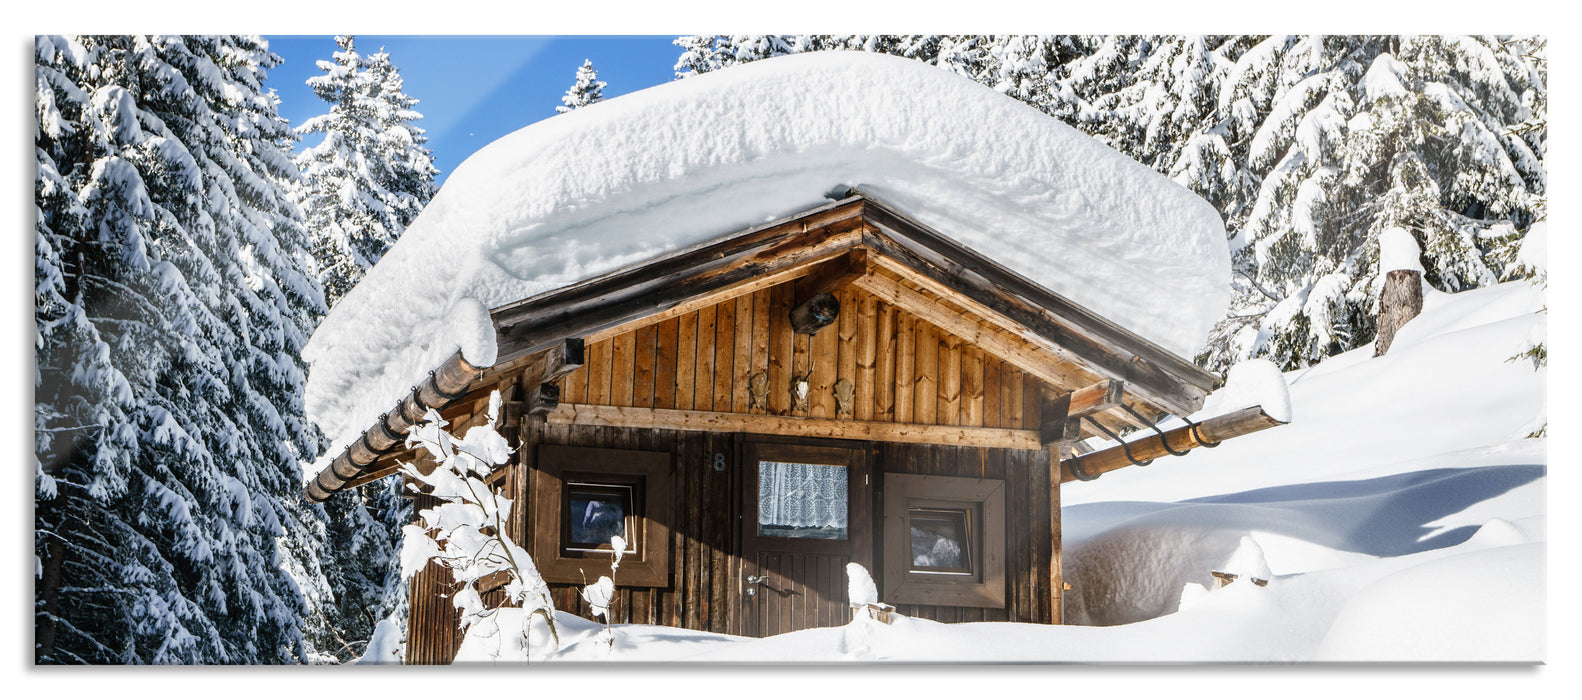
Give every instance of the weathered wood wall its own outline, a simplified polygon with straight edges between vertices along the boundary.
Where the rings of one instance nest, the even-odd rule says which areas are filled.
[[[879,446],[878,471],[958,477],[998,479],[1005,481],[1006,607],[1001,609],[900,604],[896,606],[900,614],[943,622],[1002,621],[1052,623],[1049,609],[1051,538],[1048,459],[1045,451],[885,443]],[[883,543],[883,518],[876,521],[875,541]],[[876,494],[876,503],[882,506],[883,492]]]
[[[561,403],[712,411],[998,428],[1037,429],[1038,382],[1013,366],[915,316],[852,286],[836,292],[842,308],[835,324],[810,337],[791,332],[788,316],[793,300],[793,283],[787,282],[587,345],[585,366],[561,379]],[[790,389],[793,376],[807,373],[809,393],[805,410],[794,409]],[[749,380],[758,372],[768,377],[762,404],[753,401]],[[853,399],[842,412],[834,388],[843,379],[851,383]]]
[[[660,408],[996,428],[1038,429],[1041,382],[978,347],[854,286],[836,292],[842,308],[836,323],[811,337],[792,333],[788,319],[795,287],[788,282],[587,344],[585,365],[561,379],[561,403]],[[740,631],[731,588],[740,583],[735,529],[741,468],[734,434],[547,423],[523,419],[520,425],[518,463],[503,485],[519,504],[510,527],[518,542],[532,542],[530,477],[539,444],[661,451],[673,454],[670,585],[656,588],[618,587],[612,615],[617,622],[656,624],[727,633]],[[1007,606],[1002,609],[900,605],[900,613],[947,622],[988,621],[1050,622],[1050,513],[1048,459],[1044,451],[937,445],[882,443],[874,470],[1006,480]],[[455,611],[447,597],[450,575],[433,564],[413,579],[408,663],[448,663],[458,642]],[[551,585],[556,609],[592,617],[577,585]],[[795,408],[790,390],[793,377],[805,373],[809,386],[806,409]],[[767,391],[755,400],[750,379],[759,372],[767,376]],[[850,381],[852,393],[844,408],[835,395],[840,380]],[[882,561],[882,532],[876,529],[874,561]],[[872,512],[882,512],[882,476]],[[715,455],[723,455],[728,469],[715,471]]]

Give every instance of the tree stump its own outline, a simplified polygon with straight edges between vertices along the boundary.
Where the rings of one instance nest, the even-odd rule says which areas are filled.
[[[1398,330],[1421,312],[1423,302],[1421,273],[1415,270],[1392,270],[1387,272],[1381,298],[1374,357],[1383,356],[1389,349]]]

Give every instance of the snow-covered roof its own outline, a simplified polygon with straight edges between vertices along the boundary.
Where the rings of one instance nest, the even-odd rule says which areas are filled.
[[[303,352],[310,365],[306,411],[333,440],[336,453],[458,348],[473,365],[493,364],[496,350],[489,310],[817,206],[835,189],[855,185],[1004,266],[1175,353],[1190,357],[1229,303],[1229,260],[1222,223],[1213,208],[1188,190],[1053,118],[970,80],[915,61],[874,54],[829,52],[796,55],[748,64],[630,94],[541,121],[498,140],[464,162],[399,241],[324,321]]]

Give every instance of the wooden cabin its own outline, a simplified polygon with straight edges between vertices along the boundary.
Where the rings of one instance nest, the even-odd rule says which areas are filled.
[[[589,616],[578,589],[610,571],[609,534],[622,533],[630,544],[618,572],[613,620],[755,636],[848,623],[846,563],[858,562],[872,572],[882,600],[906,615],[946,622],[1005,621],[1059,624],[1062,617],[1061,484],[1278,424],[1256,408],[1160,434],[1152,425],[1197,411],[1218,378],[855,189],[842,200],[494,310],[499,360],[489,368],[471,367],[458,352],[372,427],[306,488],[312,501],[393,473],[398,463],[419,460],[401,446],[406,430],[432,406],[460,429],[481,422],[491,390],[506,399],[502,432],[516,443],[515,461],[491,477],[516,503],[509,533],[528,550],[553,589],[556,609]],[[459,642],[447,571],[432,563],[412,580],[408,663],[448,663]],[[1130,443],[1082,454],[1083,441],[1131,432]],[[434,503],[414,495],[418,510]]]

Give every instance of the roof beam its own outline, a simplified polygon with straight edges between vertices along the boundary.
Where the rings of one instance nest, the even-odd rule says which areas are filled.
[[[1062,460],[1060,479],[1062,483],[1075,480],[1090,480],[1108,472],[1160,457],[1189,450],[1206,444],[1215,445],[1228,439],[1287,424],[1271,417],[1258,405],[1207,420],[1195,426],[1190,425],[1155,434],[1098,451]]]
[[[760,434],[909,443],[955,445],[968,444],[980,447],[1036,450],[1040,448],[1037,431],[963,426],[908,424],[874,421],[808,418],[788,416],[577,404],[560,404],[546,415],[547,423],[565,425],[591,425],[688,431],[743,432]]]

